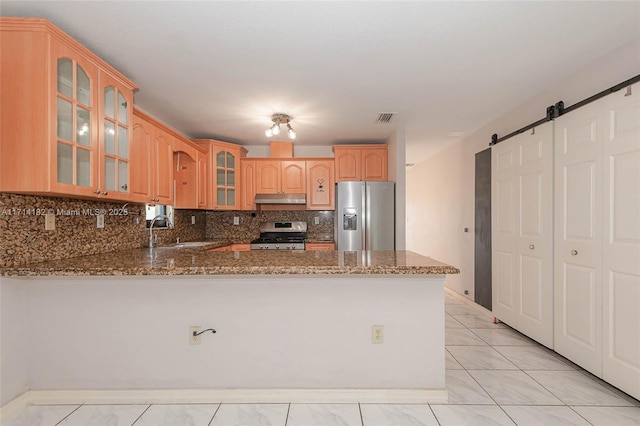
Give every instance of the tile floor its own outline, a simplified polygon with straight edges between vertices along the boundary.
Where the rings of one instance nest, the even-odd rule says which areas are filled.
[[[104,426],[191,426],[266,425],[303,426],[322,425],[396,426],[435,425],[448,426],[475,425],[604,425],[609,426],[640,425],[640,401],[633,399],[587,373],[568,361],[502,324],[493,324],[487,311],[459,296],[446,294],[446,373],[449,403],[445,405],[435,404],[238,404],[98,405],[32,405],[6,422],[5,426],[77,426],[81,425]]]

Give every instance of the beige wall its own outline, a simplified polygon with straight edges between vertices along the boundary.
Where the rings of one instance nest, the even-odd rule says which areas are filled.
[[[544,117],[546,108],[562,100],[567,107],[634,76],[640,73],[640,38],[611,52],[570,77],[551,86],[533,99],[523,100],[523,104],[414,167],[407,170],[407,249],[430,256],[460,268],[461,275],[448,275],[446,282],[448,287],[460,293],[469,290],[469,298],[474,299],[474,233],[474,182],[475,154],[487,148],[492,134],[496,133],[501,137]],[[468,233],[463,232],[464,227],[470,228]]]

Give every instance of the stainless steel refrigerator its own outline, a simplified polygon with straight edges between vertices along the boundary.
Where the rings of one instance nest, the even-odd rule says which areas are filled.
[[[334,222],[336,250],[346,250],[350,251],[365,250],[395,250],[395,182],[387,182],[341,181],[336,184],[336,206]]]

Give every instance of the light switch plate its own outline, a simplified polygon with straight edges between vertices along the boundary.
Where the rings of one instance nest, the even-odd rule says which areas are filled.
[[[240,218],[237,216],[236,215],[233,219],[233,224],[235,225],[239,225],[240,221]]]

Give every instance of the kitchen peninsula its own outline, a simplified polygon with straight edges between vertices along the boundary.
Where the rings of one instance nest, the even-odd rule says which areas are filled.
[[[154,249],[137,249],[44,262],[0,270],[2,293],[2,388],[3,404],[29,390],[29,401],[90,402],[118,399],[128,401],[153,401],[187,392],[190,399],[265,402],[292,401],[341,402],[442,402],[447,400],[444,377],[444,275],[459,273],[456,268],[408,251],[289,251],[213,252],[208,250],[228,243],[222,242],[195,248],[162,247]],[[189,329],[194,326],[218,331],[202,333],[200,345],[190,345]],[[372,336],[373,326],[382,326],[382,333]]]

